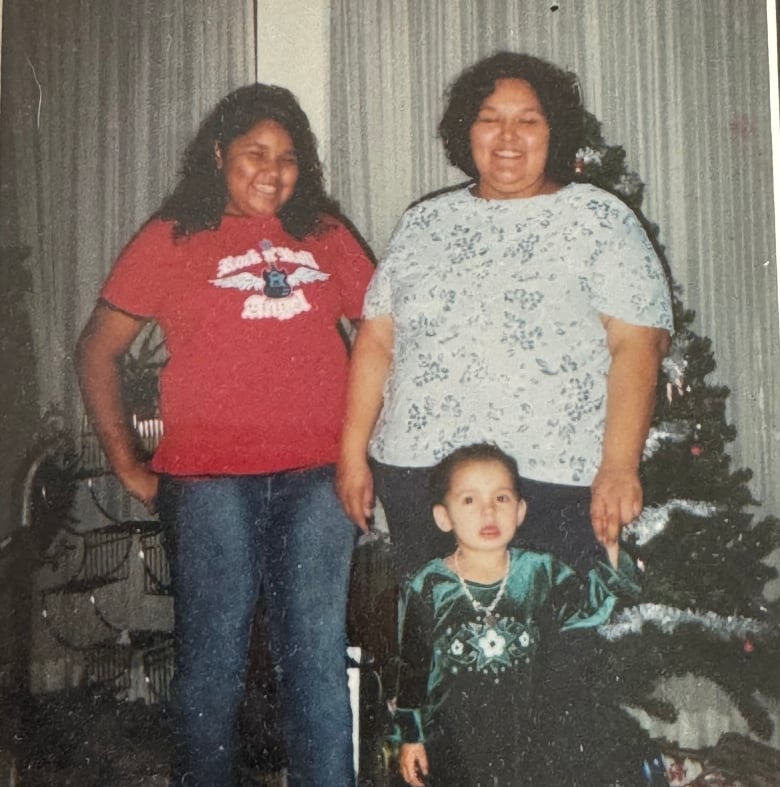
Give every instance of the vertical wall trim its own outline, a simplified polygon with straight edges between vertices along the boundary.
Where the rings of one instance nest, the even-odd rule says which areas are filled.
[[[259,17],[258,0],[253,0],[253,16],[254,38],[254,64],[255,80],[259,81],[259,32]]]
[[[0,0],[0,61],[2,58],[2,28],[3,6],[3,2],[4,1]],[[0,91],[1,89],[1,79],[0,81]]]
[[[257,11],[256,56],[258,81],[285,86],[295,94],[308,117],[319,144],[319,150],[327,179],[329,174],[330,134],[329,109],[330,50],[330,0],[256,0]]]
[[[778,40],[778,22],[776,4],[775,0],[767,0],[767,20],[770,99],[772,149],[774,184],[775,248],[775,256],[774,263],[777,275],[778,299],[778,312],[780,317],[780,108],[778,60],[777,44]]]

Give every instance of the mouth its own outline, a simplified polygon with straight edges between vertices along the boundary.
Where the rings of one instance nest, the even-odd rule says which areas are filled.
[[[494,538],[500,535],[500,530],[497,526],[493,525],[488,525],[480,529],[480,536],[487,538]]]
[[[254,186],[254,190],[258,195],[266,197],[272,197],[276,195],[277,191],[277,187],[273,185],[265,184],[262,184]]]
[[[508,160],[516,160],[522,158],[524,154],[521,152],[513,150],[498,150],[493,153],[498,158]]]

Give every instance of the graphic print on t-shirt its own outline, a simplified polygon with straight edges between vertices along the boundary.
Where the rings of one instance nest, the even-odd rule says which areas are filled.
[[[287,320],[312,308],[301,287],[312,282],[327,280],[330,276],[320,270],[312,254],[306,250],[295,251],[283,246],[274,246],[269,240],[265,239],[258,244],[257,249],[250,249],[243,255],[225,257],[218,262],[217,278],[209,280],[214,286],[255,292],[244,301],[241,317],[245,319],[269,319]],[[259,276],[247,269],[260,265]]]

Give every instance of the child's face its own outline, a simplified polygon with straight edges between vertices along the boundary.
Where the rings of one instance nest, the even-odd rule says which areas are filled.
[[[479,551],[503,550],[509,544],[525,515],[527,505],[516,493],[510,473],[500,461],[469,461],[459,466],[453,473],[445,503],[434,506],[434,517],[439,528],[446,532],[453,531],[459,547]]]

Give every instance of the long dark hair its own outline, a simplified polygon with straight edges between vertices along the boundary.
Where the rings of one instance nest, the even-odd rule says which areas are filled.
[[[465,69],[454,81],[448,91],[448,103],[439,125],[439,134],[450,162],[472,178],[478,179],[479,175],[471,153],[470,132],[485,99],[494,92],[497,79],[517,79],[526,81],[536,93],[550,128],[550,140],[546,171],[549,178],[563,185],[573,180],[576,153],[583,143],[585,113],[576,76],[538,58],[525,54],[509,52],[499,52]]]
[[[216,148],[225,156],[231,143],[263,120],[275,120],[289,133],[298,159],[299,175],[293,194],[279,211],[278,216],[285,230],[298,239],[324,228],[323,215],[339,215],[338,204],[325,193],[321,164],[317,152],[316,140],[306,115],[291,92],[282,87],[257,83],[236,89],[222,99],[201,125],[197,134],[185,150],[181,177],[173,192],[163,203],[157,216],[174,221],[174,236],[179,238],[220,226],[228,198],[223,172],[217,167]]]

